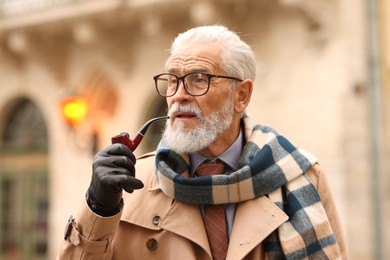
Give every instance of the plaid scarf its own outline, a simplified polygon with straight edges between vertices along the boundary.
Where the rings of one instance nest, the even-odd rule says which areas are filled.
[[[317,191],[305,173],[316,161],[315,157],[304,151],[295,147],[285,138],[269,127],[258,125],[253,125],[248,117],[244,116],[244,132],[247,142],[243,149],[240,161],[241,169],[228,175],[207,176],[194,178],[189,178],[189,156],[176,154],[162,140],[157,150],[156,158],[157,178],[161,189],[166,195],[182,202],[199,205],[233,203],[245,201],[266,195],[289,216],[289,220],[283,224],[264,241],[264,248],[269,259],[298,259],[309,258],[316,259],[341,258],[335,236],[331,228]]]

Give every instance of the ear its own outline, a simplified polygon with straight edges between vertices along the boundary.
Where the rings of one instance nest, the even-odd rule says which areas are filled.
[[[250,101],[252,93],[253,85],[253,84],[252,80],[246,79],[238,84],[235,88],[234,91],[235,99],[234,108],[235,112],[240,114],[244,112]]]

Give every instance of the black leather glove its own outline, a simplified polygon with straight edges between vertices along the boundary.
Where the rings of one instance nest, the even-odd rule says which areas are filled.
[[[136,159],[132,151],[125,145],[118,143],[109,146],[105,149],[99,152],[95,157],[93,163],[93,172],[90,186],[87,192],[87,202],[91,209],[96,213],[102,216],[110,216],[119,212],[121,208],[122,198],[122,189],[130,193],[134,190],[143,188],[143,183],[139,180],[135,178],[135,167]]]

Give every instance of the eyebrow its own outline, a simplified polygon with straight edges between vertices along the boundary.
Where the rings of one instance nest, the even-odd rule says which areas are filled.
[[[206,69],[202,68],[203,69],[199,68],[195,68],[190,70],[185,74],[192,73],[197,73],[195,72],[202,73],[208,73],[210,72]],[[176,72],[179,70],[175,68],[171,68],[173,69],[169,69],[168,72],[169,73],[175,74],[176,75],[175,71]]]
[[[174,68],[173,69],[169,69],[168,72],[169,73],[176,74],[174,73],[178,70]]]

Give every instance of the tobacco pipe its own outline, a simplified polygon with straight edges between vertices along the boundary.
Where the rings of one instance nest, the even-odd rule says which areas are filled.
[[[169,116],[161,116],[163,117],[159,117],[153,118],[146,122],[139,130],[136,135],[133,139],[130,139],[130,135],[128,133],[124,132],[121,133],[115,136],[111,139],[112,144],[119,143],[121,143],[129,147],[131,151],[133,151],[137,148],[144,136],[146,132],[150,125],[156,121],[169,118]]]

